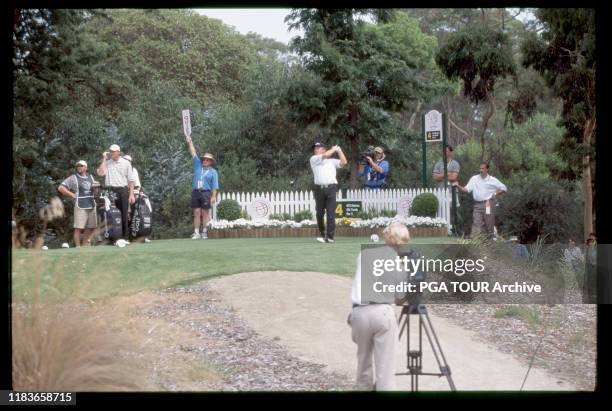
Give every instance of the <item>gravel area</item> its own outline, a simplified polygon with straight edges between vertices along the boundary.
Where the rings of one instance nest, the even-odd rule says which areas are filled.
[[[188,286],[151,291],[73,305],[88,320],[104,320],[108,325],[99,330],[125,342],[124,349],[115,353],[118,359],[134,364],[133,382],[143,391],[343,391],[353,389],[354,376],[328,371],[325,365],[298,358],[281,345],[276,337],[266,337],[253,330],[221,297],[206,281]],[[594,390],[596,374],[596,306],[577,304],[556,305],[462,304],[427,304],[431,313],[448,319],[462,327],[475,332],[476,338],[505,353],[511,354],[527,365],[534,359],[533,366],[547,369],[582,390]],[[568,288],[569,301],[577,301],[576,286]],[[23,308],[17,305],[13,307],[17,312]]]
[[[347,377],[323,371],[324,365],[304,361],[291,355],[277,342],[264,338],[247,326],[245,322],[229,309],[222,305],[218,296],[203,282],[192,286],[160,290],[155,293],[163,298],[152,306],[137,310],[133,313],[140,317],[155,319],[164,319],[185,330],[196,337],[188,343],[180,343],[177,348],[208,367],[218,378],[202,389],[228,391],[324,391],[347,390],[352,388],[352,381]],[[172,374],[163,371],[171,365],[161,358],[156,373],[159,384],[172,391],[185,389],[168,378]]]
[[[428,306],[432,313],[449,319],[459,325],[475,332],[478,339],[491,345],[503,352],[512,354],[527,365],[533,360],[533,365],[547,369],[583,390],[591,391],[595,389],[597,340],[596,331],[596,305],[573,304],[548,306],[549,305],[462,305],[458,304],[448,305],[433,304]],[[534,358],[533,356],[541,340],[541,344]],[[507,316],[499,316],[505,312]]]

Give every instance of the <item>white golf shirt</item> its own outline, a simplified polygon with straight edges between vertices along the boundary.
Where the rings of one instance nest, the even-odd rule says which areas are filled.
[[[310,159],[310,164],[313,171],[314,177],[314,185],[324,185],[337,184],[336,173],[336,169],[341,168],[339,159],[335,159],[329,158],[323,159],[322,155],[313,155]]]
[[[465,187],[468,192],[471,192],[475,201],[485,201],[490,199],[493,193],[494,193],[498,190],[507,191],[507,187],[496,178],[489,175],[484,179],[478,174],[471,177],[469,181]]]

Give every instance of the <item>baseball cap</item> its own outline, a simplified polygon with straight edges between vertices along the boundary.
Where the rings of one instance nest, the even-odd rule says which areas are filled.
[[[112,151],[121,151],[119,146],[116,144],[114,144],[110,146],[109,150]]]
[[[82,160],[80,160],[76,163],[77,167],[78,165],[82,165],[86,167],[87,167],[87,165],[86,161]]]
[[[132,162],[132,157],[130,155],[126,155],[122,157],[124,158],[124,159],[129,161]]]
[[[324,144],[320,142],[315,142],[312,146],[313,150],[316,147],[325,147],[325,144]]]
[[[215,161],[215,160],[212,154],[208,153],[206,153],[200,157],[203,159],[209,159],[213,161]]]
[[[382,147],[379,146],[375,148],[374,151],[378,153],[382,153],[380,154],[384,153],[384,151]]]

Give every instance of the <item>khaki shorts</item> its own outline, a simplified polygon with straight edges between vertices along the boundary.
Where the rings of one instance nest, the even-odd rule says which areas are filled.
[[[77,229],[92,228],[97,228],[96,208],[90,209],[80,209],[75,204],[74,211],[74,223],[73,228]]]

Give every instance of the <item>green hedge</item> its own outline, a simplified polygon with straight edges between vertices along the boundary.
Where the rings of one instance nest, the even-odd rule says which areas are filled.
[[[437,212],[438,208],[438,199],[434,194],[430,193],[422,193],[414,198],[410,211],[410,214],[415,216],[430,217],[436,217]]]
[[[217,208],[217,218],[225,220],[232,221],[239,219],[241,216],[241,208],[237,201],[230,199],[224,199],[218,203]]]

